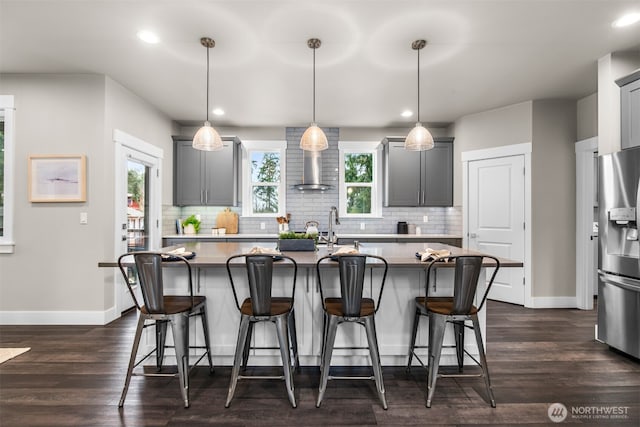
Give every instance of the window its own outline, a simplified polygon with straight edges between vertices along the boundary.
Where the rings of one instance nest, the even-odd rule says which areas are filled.
[[[380,142],[339,142],[339,162],[340,184],[339,189],[340,215],[344,217],[380,217],[382,204],[380,177]]]
[[[286,182],[285,175],[285,157],[286,141],[243,141],[243,196],[242,200],[243,208],[243,216],[252,217],[268,217],[283,216],[285,211]]]
[[[14,191],[13,184],[14,168],[13,170],[14,148],[13,130],[14,128],[14,101],[13,96],[5,95],[0,95],[0,253],[12,253],[14,249],[15,243],[13,240],[13,197]]]

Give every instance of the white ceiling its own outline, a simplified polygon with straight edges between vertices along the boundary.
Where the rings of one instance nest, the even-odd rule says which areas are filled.
[[[625,12],[640,11],[640,0],[413,0],[276,1],[134,0],[125,1],[0,0],[0,73],[103,73],[148,101],[171,118],[185,124],[205,120],[206,49],[200,45],[199,38],[207,35],[217,42],[211,53],[211,106],[225,109],[225,117],[212,117],[213,126],[307,126],[312,117],[312,51],[305,43],[311,37],[321,38],[322,46],[316,51],[317,121],[320,126],[411,126],[416,119],[399,116],[404,109],[416,110],[417,54],[409,46],[414,39],[425,38],[429,44],[421,52],[421,120],[428,123],[449,123],[464,115],[532,99],[557,98],[578,99],[597,91],[597,60],[610,52],[634,49],[640,53],[640,24],[617,30],[610,23]],[[155,45],[144,44],[135,37],[140,28],[155,31],[162,41]]]

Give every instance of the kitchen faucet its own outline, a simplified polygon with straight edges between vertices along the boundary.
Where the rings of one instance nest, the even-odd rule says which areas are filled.
[[[335,218],[335,225],[339,225],[340,223],[336,206],[333,206],[330,208],[329,219],[327,238],[327,251],[333,251],[334,240],[335,236],[333,230],[333,218]]]

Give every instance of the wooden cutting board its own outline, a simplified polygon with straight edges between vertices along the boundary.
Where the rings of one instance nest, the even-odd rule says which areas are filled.
[[[216,228],[225,228],[227,234],[238,234],[238,217],[237,213],[231,211],[230,208],[226,208],[217,215],[216,224]]]

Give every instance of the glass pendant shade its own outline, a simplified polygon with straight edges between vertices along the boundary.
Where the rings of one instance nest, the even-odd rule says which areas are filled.
[[[300,149],[308,151],[320,151],[324,150],[328,148],[328,141],[326,136],[322,129],[318,127],[315,123],[312,123],[309,128],[307,128],[302,137],[300,143]]]
[[[211,125],[207,120],[203,125],[197,132],[194,137],[192,146],[196,149],[206,151],[215,151],[223,149],[223,141],[218,133]]]
[[[431,150],[434,146],[434,142],[433,137],[429,131],[418,122],[414,128],[410,132],[406,138],[404,148],[407,150],[418,151]]]

